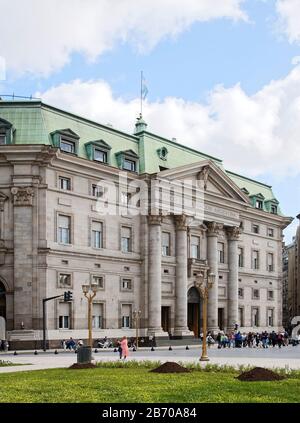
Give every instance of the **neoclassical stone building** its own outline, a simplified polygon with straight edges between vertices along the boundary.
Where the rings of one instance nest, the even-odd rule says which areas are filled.
[[[231,330],[237,322],[242,330],[276,330],[282,326],[282,231],[290,222],[282,213],[270,186],[233,173],[224,168],[222,161],[149,132],[142,118],[138,119],[132,135],[49,106],[38,101],[18,102],[0,101],[0,315],[5,318],[8,339],[13,347],[38,347],[42,336],[42,299],[73,292],[73,301],[64,302],[63,297],[47,302],[47,338],[52,346],[69,337],[87,339],[87,303],[82,292],[82,284],[93,283],[99,286],[93,309],[94,338],[134,336],[133,310],[141,310],[140,335],[146,339],[150,336],[199,336],[202,324],[201,299],[195,283],[201,272],[207,270],[215,275],[215,282],[210,290],[208,309],[208,325],[211,330]],[[165,196],[156,199],[150,184],[162,182],[180,186],[188,180],[194,183],[190,196],[191,205],[179,214],[176,207],[168,212],[164,207]],[[139,190],[133,187],[142,182],[147,185],[150,202],[155,208],[133,216],[127,212],[145,204],[143,197],[136,205],[132,200]],[[117,213],[99,213],[100,203],[116,207]],[[116,187],[113,197],[106,198],[107,180]],[[198,191],[202,194],[201,213],[197,215],[198,204],[195,200]]]

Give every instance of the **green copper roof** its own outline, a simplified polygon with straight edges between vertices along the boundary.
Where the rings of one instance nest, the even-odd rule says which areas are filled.
[[[209,159],[215,162],[241,189],[245,188],[249,193],[249,197],[255,199],[256,194],[262,194],[264,198],[264,210],[269,211],[269,202],[275,199],[271,186],[259,182],[243,176],[225,170],[221,160],[160,136],[147,131],[147,125],[141,116],[137,119],[134,136],[105,125],[100,124],[90,120],[45,104],[40,101],[6,101],[0,100],[0,118],[4,119],[12,124],[15,130],[12,142],[19,144],[52,144],[53,140],[50,134],[60,130],[68,130],[78,135],[79,139],[78,146],[78,155],[84,158],[93,157],[87,154],[89,150],[86,145],[91,142],[101,140],[110,147],[110,165],[118,167],[118,155],[120,151],[132,150],[139,158],[139,172],[152,174],[166,168],[173,168]],[[164,146],[167,153],[164,157],[159,153]]]

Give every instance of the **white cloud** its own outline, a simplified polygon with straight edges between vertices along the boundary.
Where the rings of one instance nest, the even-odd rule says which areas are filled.
[[[279,30],[287,36],[290,43],[297,42],[295,43],[300,43],[300,4],[299,0],[277,0],[276,5],[276,10],[279,16],[278,24]]]
[[[298,65],[300,62],[300,56],[294,56],[292,59],[291,64],[294,65]]]
[[[299,174],[300,152],[300,66],[296,66],[285,78],[271,82],[252,96],[248,96],[239,84],[227,89],[221,86],[216,86],[209,96],[206,103],[189,102],[179,98],[169,97],[159,102],[146,102],[144,113],[150,131],[170,138],[176,137],[178,141],[224,160],[226,168],[256,176],[269,171],[274,175]],[[115,127],[133,133],[134,119],[139,113],[139,100],[126,101],[113,95],[111,88],[105,81],[83,81],[77,80],[54,87],[43,93],[36,93],[46,102],[88,117],[103,123],[111,122]]]
[[[0,0],[0,11],[2,18],[0,28],[0,54],[6,59],[8,68],[18,73],[28,72],[46,75],[63,67],[69,60],[72,53],[82,53],[89,59],[93,60],[104,52],[113,48],[115,44],[128,42],[140,51],[146,51],[152,48],[162,39],[169,36],[173,37],[187,29],[195,22],[204,21],[220,18],[228,18],[232,20],[248,20],[241,8],[243,0],[163,0],[30,0]]]

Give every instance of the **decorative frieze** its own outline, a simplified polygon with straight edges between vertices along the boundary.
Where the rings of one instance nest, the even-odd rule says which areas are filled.
[[[14,206],[31,206],[33,205],[33,201],[34,191],[32,187],[14,187],[10,190],[13,196],[13,200]]]

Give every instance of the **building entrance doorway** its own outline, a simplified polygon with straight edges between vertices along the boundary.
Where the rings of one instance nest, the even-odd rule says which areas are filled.
[[[224,308],[218,308],[218,326],[220,330],[224,330]]]
[[[170,307],[166,306],[163,306],[161,309],[161,316],[162,328],[164,332],[170,332]]]
[[[189,330],[193,332],[195,337],[198,338],[200,337],[200,333],[202,325],[201,312],[201,308],[200,295],[198,291],[195,287],[192,287],[188,292],[188,326]]]

